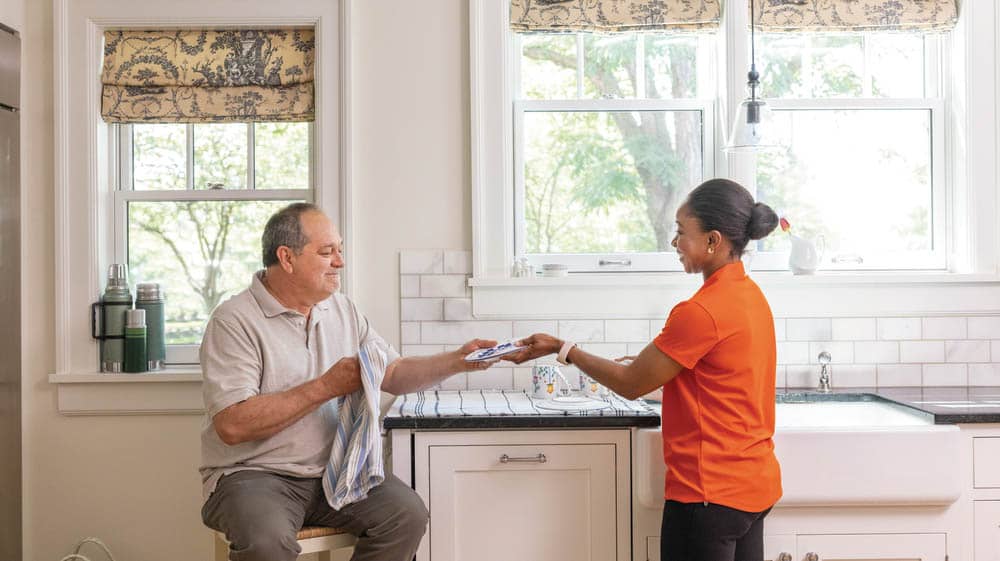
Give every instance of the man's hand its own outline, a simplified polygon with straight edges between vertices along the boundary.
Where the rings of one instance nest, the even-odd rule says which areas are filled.
[[[526,348],[518,352],[503,356],[501,359],[518,364],[554,353],[558,353],[563,344],[563,341],[553,336],[542,333],[537,333],[517,342],[517,346],[525,346]]]
[[[461,346],[458,350],[454,351],[458,360],[458,372],[474,371],[485,370],[497,362],[497,360],[490,360],[470,362],[464,359],[467,355],[477,350],[495,346],[499,343],[495,340],[474,339]]]
[[[361,369],[358,357],[343,357],[327,370],[321,377],[324,386],[329,393],[329,399],[355,392],[362,387],[361,380]]]

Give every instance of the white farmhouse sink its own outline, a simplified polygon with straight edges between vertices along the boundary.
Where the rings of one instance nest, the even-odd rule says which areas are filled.
[[[955,467],[955,458],[960,457],[959,428],[954,425],[934,425],[930,415],[871,396],[856,394],[828,396],[803,396],[803,400],[820,399],[825,401],[777,403],[776,416],[775,452],[781,465],[784,495],[778,506],[873,505],[945,505],[954,502],[960,494],[959,470]],[[661,432],[657,429],[639,429],[636,447],[636,490],[640,503],[649,508],[663,508],[664,473]]]
[[[784,402],[776,404],[776,430],[789,429],[837,429],[855,427],[873,428],[878,427],[893,427],[926,426],[934,424],[930,416],[909,408],[887,402],[875,401],[824,401],[820,402]]]

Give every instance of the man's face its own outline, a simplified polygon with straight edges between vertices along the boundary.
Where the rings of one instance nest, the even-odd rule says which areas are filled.
[[[306,298],[315,302],[325,300],[340,287],[340,270],[344,265],[342,250],[342,239],[329,219],[323,213],[309,211],[300,216],[303,233],[308,241],[300,254],[294,256],[291,274],[295,284]]]

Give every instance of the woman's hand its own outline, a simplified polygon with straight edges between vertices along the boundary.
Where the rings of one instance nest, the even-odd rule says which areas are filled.
[[[517,346],[525,346],[526,348],[518,352],[503,356],[501,359],[518,364],[544,356],[549,354],[558,353],[563,344],[563,341],[550,335],[542,333],[537,333],[517,342]]]

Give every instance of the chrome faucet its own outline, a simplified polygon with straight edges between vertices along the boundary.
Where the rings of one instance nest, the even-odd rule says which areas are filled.
[[[828,393],[832,391],[830,375],[832,371],[832,367],[829,365],[833,357],[826,351],[821,351],[818,356],[817,359],[821,366],[821,369],[819,379],[819,384],[816,391],[823,393]]]

